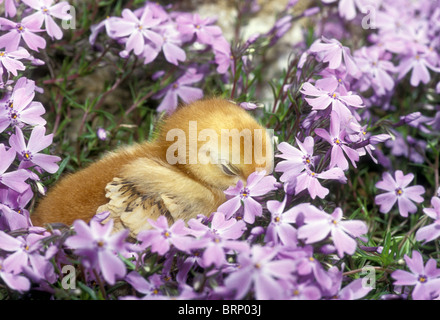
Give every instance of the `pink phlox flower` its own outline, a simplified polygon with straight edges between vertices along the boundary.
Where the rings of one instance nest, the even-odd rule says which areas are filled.
[[[304,222],[305,224],[298,229],[298,238],[305,239],[307,245],[308,244],[315,243],[323,240],[330,234],[337,250],[339,257],[343,257],[345,252],[350,255],[355,254],[356,246],[356,242],[354,238],[356,238],[367,233],[368,229],[365,223],[359,220],[342,220],[343,214],[341,208],[336,208],[332,214],[328,214],[311,205],[308,210],[304,212]]]
[[[402,59],[398,67],[397,67],[399,71],[398,80],[402,79],[404,77],[411,71],[410,85],[414,86],[418,86],[420,82],[426,84],[430,81],[431,77],[428,68],[435,72],[440,73],[440,68],[435,66],[431,63],[429,58],[431,54],[430,49],[427,49],[423,51],[412,49],[410,54],[406,57]],[[437,64],[440,61],[436,61]]]
[[[310,106],[312,106],[312,110],[324,110],[331,106],[333,112],[337,112],[342,122],[352,117],[352,111],[347,107],[364,108],[363,102],[361,97],[350,92],[342,93],[337,90],[339,83],[335,78],[324,78],[323,79],[317,80],[315,86],[309,82],[305,82],[300,90],[306,97],[305,99]]]
[[[35,165],[50,173],[55,173],[59,167],[56,163],[60,161],[61,157],[45,154],[40,152],[49,146],[52,142],[53,138],[53,134],[45,135],[46,128],[42,126],[36,126],[32,131],[28,142],[26,143],[24,136],[20,128],[16,127],[15,133],[10,137],[9,142],[18,154],[19,158],[21,161],[20,168],[28,168]]]
[[[296,178],[295,195],[306,189],[309,193],[313,200],[317,196],[322,199],[326,197],[330,190],[321,185],[318,179],[331,180],[337,180],[342,183],[345,183],[347,180],[342,169],[338,167],[335,167],[325,171],[318,173],[308,168],[303,172]]]
[[[250,250],[239,254],[237,258],[239,268],[225,279],[225,287],[235,292],[235,299],[242,299],[252,287],[255,293],[255,298],[259,300],[280,299],[284,298],[278,280],[287,281],[292,280],[295,267],[290,259],[276,259],[277,250],[270,247],[265,247],[258,245],[254,245]]]
[[[397,201],[400,215],[407,217],[409,213],[415,213],[417,210],[417,206],[412,202],[421,203],[425,199],[421,196],[425,191],[424,187],[419,185],[407,187],[414,178],[414,174],[410,173],[405,176],[401,170],[397,170],[395,173],[395,180],[388,171],[383,173],[382,180],[376,183],[376,188],[387,191],[387,192],[380,194],[375,197],[375,203],[380,206],[380,213],[388,213]]]
[[[179,31],[184,34],[195,35],[199,43],[205,44],[212,45],[216,37],[220,36],[222,33],[220,27],[211,25],[216,21],[211,18],[202,19],[199,14],[195,13],[196,14],[185,14],[179,15],[176,19],[178,26]]]
[[[423,241],[428,242],[437,239],[440,235],[440,198],[435,196],[431,200],[432,208],[424,208],[423,211],[427,216],[434,220],[432,224],[423,227],[418,230],[416,234],[416,241]]]
[[[203,73],[197,73],[197,70],[194,68],[188,68],[184,74],[173,83],[169,85],[162,90],[156,95],[153,97],[158,98],[163,98],[157,109],[158,112],[167,111],[167,113],[172,113],[177,108],[178,104],[178,98],[182,99],[185,103],[189,103],[196,100],[203,98],[203,91],[199,88],[188,86],[191,84],[199,82],[203,79]]]
[[[338,1],[338,9],[340,17],[341,17],[347,20],[352,20],[356,17],[357,13],[357,9],[362,13],[366,11],[367,6],[370,5],[370,6],[375,2],[372,0],[320,0],[324,3],[329,4]]]
[[[128,234],[128,230],[119,231],[118,233],[112,234],[113,226],[113,220],[109,220],[106,224],[102,224],[94,220],[90,221],[89,225],[81,220],[76,220],[73,225],[76,234],[66,239],[65,244],[68,247],[75,250],[75,253],[83,258],[83,265],[87,267],[101,272],[105,280],[110,284],[114,284],[116,280],[124,277],[126,273],[126,268],[124,263],[117,255],[125,250],[125,240]]]
[[[214,264],[218,269],[227,263],[226,256],[225,254],[230,251],[235,252],[242,252],[248,250],[249,248],[246,242],[235,241],[240,238],[246,228],[246,225],[244,221],[238,221],[234,218],[226,219],[225,214],[220,212],[213,213],[212,221],[209,227],[203,224],[199,220],[191,219],[188,224],[192,233],[198,235],[198,239],[192,245],[194,249],[204,249],[200,265],[205,268]]]
[[[0,228],[3,230],[14,230],[23,228],[24,229],[32,226],[30,218],[29,211],[25,209],[26,205],[29,203],[33,196],[32,188],[28,187],[23,193],[19,193],[10,188],[4,189],[0,187]]]
[[[181,48],[182,44],[182,38],[180,33],[177,29],[177,25],[174,23],[168,23],[168,24],[161,26],[157,28],[163,36],[163,42],[161,47],[164,54],[166,60],[174,65],[178,65],[179,61],[181,62],[185,61],[186,57],[185,51]]]
[[[35,93],[35,86],[33,81],[17,81],[17,82],[11,95],[6,95],[0,102],[0,132],[4,131],[8,126],[23,127],[25,124],[32,125],[42,126],[46,124],[45,119],[41,117],[45,112],[44,106],[39,102],[33,100]]]
[[[267,202],[267,207],[271,215],[271,221],[267,228],[265,241],[274,243],[275,245],[280,244],[287,247],[295,248],[297,245],[297,231],[293,225],[296,221],[298,213],[307,210],[309,204],[305,203],[295,206],[285,211],[284,211],[286,203],[287,197],[285,197],[282,202],[271,200]]]
[[[246,187],[240,179],[235,187],[230,187],[223,192],[230,198],[226,202],[219,206],[218,211],[225,213],[228,220],[232,216],[243,206],[244,210],[243,220],[247,223],[252,224],[254,223],[256,217],[260,217],[263,211],[262,206],[254,197],[261,197],[272,191],[276,190],[276,180],[272,175],[266,176],[266,171],[261,171],[255,172],[248,176]]]
[[[15,238],[0,230],[0,249],[11,253],[3,260],[3,265],[15,275],[23,273],[35,280],[49,279],[53,280],[53,265],[41,255],[40,250],[43,245],[40,240],[44,239],[46,236],[39,235],[31,233],[25,237],[21,236]]]
[[[309,50],[310,52],[318,54],[318,57],[324,62],[329,62],[329,69],[337,69],[341,66],[343,60],[347,72],[351,75],[355,77],[359,76],[359,70],[350,52],[349,48],[342,45],[338,40],[334,39],[328,39],[323,36],[319,40],[315,41],[311,46]]]
[[[0,51],[0,62],[1,66],[0,73],[0,77],[6,72],[9,77],[9,73],[11,73],[15,76],[17,76],[17,70],[23,71],[25,68],[24,64],[18,60],[22,59],[26,59],[30,57],[29,52],[25,49],[20,47],[16,50],[11,52],[5,51]]]
[[[391,58],[391,56],[382,49],[377,46],[372,46],[370,47],[363,47],[359,50],[355,52],[355,60],[357,63],[364,76],[360,80],[365,82],[368,87],[372,86],[375,91],[378,95],[384,95],[393,89],[395,84],[395,81],[392,76],[393,73],[397,72],[397,69],[391,61],[384,57]],[[368,88],[362,88],[361,91],[366,91]]]
[[[340,130],[340,122],[339,117],[336,112],[331,114],[330,128],[328,133],[325,129],[319,128],[315,129],[315,133],[322,138],[328,142],[332,146],[331,151],[331,158],[329,168],[332,168],[336,166],[340,167],[344,171],[348,169],[349,165],[347,160],[344,155],[344,152],[348,157],[355,168],[356,168],[356,162],[359,161],[359,155],[357,151],[349,147],[348,146],[345,140],[345,130]]]
[[[411,294],[414,300],[430,300],[438,297],[440,290],[440,269],[436,268],[437,263],[434,259],[430,259],[424,264],[422,255],[418,251],[414,250],[412,252],[412,257],[405,255],[404,258],[410,271],[398,270],[394,271],[391,275],[395,280],[394,285],[405,286],[414,286]]]
[[[158,274],[154,274],[147,280],[143,277],[136,271],[133,271],[126,275],[125,280],[138,292],[144,295],[144,298],[152,298],[157,297],[163,293],[162,287],[164,283],[163,282]]]
[[[10,288],[19,292],[25,292],[29,290],[31,285],[31,284],[28,278],[24,276],[17,274],[15,274],[13,268],[12,270],[10,266],[5,266],[4,262],[4,258],[0,257],[0,279],[6,284],[8,288]]]
[[[4,18],[0,18],[0,29],[8,32],[0,36],[0,48],[5,47],[7,52],[11,52],[15,51],[19,48],[21,39],[23,39],[27,46],[32,50],[37,51],[46,47],[46,42],[44,38],[34,33],[45,31],[40,28],[40,24],[38,20],[34,17],[29,16],[24,18],[21,22],[16,22],[8,20]]]
[[[0,144],[0,185],[3,185],[19,193],[25,192],[30,186],[25,182],[29,177],[29,173],[24,169],[20,169],[8,172],[7,171],[16,158],[16,150],[13,148],[9,148],[7,151],[4,144]]]
[[[364,279],[355,279],[348,284],[344,286],[345,287],[339,289],[339,291],[337,295],[332,298],[335,300],[356,300],[360,299],[364,297],[373,289],[372,286],[365,286],[364,281]]]
[[[66,12],[70,10],[70,6],[68,2],[64,1],[52,5],[53,0],[22,0],[25,4],[38,11],[29,16],[29,19],[36,19],[39,23],[39,29],[44,22],[46,30],[49,36],[58,40],[62,38],[63,34],[61,29],[55,22],[52,17],[64,20],[71,20],[72,16]]]
[[[186,226],[184,221],[180,219],[170,226],[165,216],[161,216],[156,221],[149,219],[148,221],[154,229],[141,231],[137,238],[141,241],[144,248],[151,247],[151,251],[159,254],[160,255],[165,255],[173,246],[181,251],[188,252],[190,251],[193,238],[190,234],[190,232]]]
[[[280,181],[285,182],[293,182],[298,175],[302,172],[307,169],[312,169],[314,166],[316,157],[313,156],[314,150],[314,140],[310,135],[304,139],[304,142],[301,142],[297,137],[296,140],[299,149],[290,145],[286,142],[282,142],[278,145],[278,149],[282,153],[275,156],[285,160],[279,162],[275,168],[275,172],[283,172],[280,178]]]
[[[155,47],[161,47],[164,38],[158,33],[152,30],[152,28],[157,26],[163,21],[160,19],[153,18],[153,12],[149,6],[145,6],[142,15],[138,18],[131,10],[126,8],[122,12],[122,18],[113,19],[108,22],[110,27],[110,34],[115,38],[126,38],[126,48],[127,52],[133,51],[135,55],[140,55],[144,53],[145,45],[147,41],[151,41]]]
[[[8,17],[13,17],[15,16],[17,12],[17,7],[16,9],[17,3],[16,5],[16,0],[1,0],[0,3],[0,4],[4,2],[5,10],[5,16]]]

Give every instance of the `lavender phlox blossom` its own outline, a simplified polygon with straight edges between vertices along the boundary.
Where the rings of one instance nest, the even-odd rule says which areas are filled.
[[[163,98],[160,104],[157,109],[158,112],[166,111],[168,113],[172,113],[177,107],[179,98],[183,100],[186,104],[196,100],[203,98],[203,92],[201,89],[189,86],[191,84],[201,81],[203,78],[203,73],[197,73],[197,70],[194,68],[188,68],[184,74],[173,83],[169,85],[159,92],[154,98]]]
[[[5,51],[0,51],[0,62],[1,66],[0,73],[0,78],[6,72],[8,77],[10,72],[15,76],[17,76],[17,70],[23,71],[25,68],[24,64],[18,60],[29,58],[29,53],[25,48],[20,47],[16,50],[11,52]]]
[[[432,208],[424,208],[423,211],[426,215],[435,220],[432,224],[425,226],[419,229],[416,234],[416,240],[419,241],[425,240],[423,241],[427,242],[431,241],[440,237],[440,198],[435,196],[431,200]]]
[[[136,238],[142,242],[142,247],[146,248],[151,246],[151,251],[163,255],[167,253],[170,249],[173,246],[182,251],[189,252],[191,248],[191,243],[193,240],[192,236],[189,236],[190,233],[183,220],[178,220],[169,227],[167,219],[163,216],[161,216],[155,221],[148,218],[148,221],[154,229],[141,231]]]
[[[275,244],[281,244],[287,247],[295,248],[297,245],[297,231],[293,225],[296,221],[297,216],[299,212],[306,211],[309,205],[307,202],[293,207],[284,212],[287,198],[286,196],[282,202],[271,200],[267,202],[267,207],[271,215],[271,221],[267,228],[265,240],[267,242],[272,242]]]
[[[30,233],[26,237],[20,236],[15,238],[0,230],[0,249],[11,253],[3,260],[3,265],[14,274],[19,274],[23,272],[34,280],[37,281],[49,277],[53,279],[53,265],[42,256],[39,251],[43,245],[40,241],[45,238],[45,236]]]
[[[63,34],[61,29],[55,22],[52,17],[64,20],[68,20],[73,19],[71,15],[66,12],[70,10],[70,6],[68,2],[64,1],[52,5],[53,0],[22,0],[25,4],[37,11],[29,16],[29,19],[36,19],[39,23],[39,29],[44,22],[46,30],[49,36],[58,40],[62,38]]]
[[[24,228],[22,229],[28,228],[31,224],[29,212],[25,208],[32,198],[33,197],[33,193],[31,188],[27,188],[23,193],[19,193],[10,188],[4,189],[0,187],[0,230],[14,230]]]
[[[114,19],[108,22],[110,29],[109,33],[116,38],[128,37],[126,41],[126,50],[129,52],[133,50],[134,54],[140,55],[144,52],[144,48],[146,41],[150,41],[157,47],[161,47],[163,41],[163,37],[152,29],[160,24],[163,20],[153,18],[153,11],[146,5],[142,14],[139,19],[131,10],[127,8],[122,11],[122,18]]]
[[[30,281],[25,277],[21,275],[17,274],[14,273],[14,270],[9,267],[4,265],[4,260],[1,256],[0,259],[0,279],[5,283],[7,287],[20,292],[25,292],[29,290],[31,285]]]
[[[298,238],[305,239],[307,244],[319,242],[323,240],[330,234],[339,256],[342,258],[345,252],[346,254],[353,255],[356,249],[356,242],[353,238],[359,237],[368,231],[366,224],[362,221],[358,220],[342,220],[343,214],[341,208],[336,208],[332,214],[328,214],[313,206],[309,206],[308,210],[304,214],[304,220],[305,224],[298,229]]]
[[[182,44],[181,34],[179,32],[175,23],[169,23],[163,26],[158,27],[159,33],[163,35],[163,42],[161,47],[166,60],[174,65],[178,65],[179,61],[181,62],[185,61],[186,57],[185,51],[181,48]]]
[[[357,139],[352,139],[353,142],[357,142],[356,146],[362,145],[362,147],[357,147],[356,150],[360,156],[364,156],[367,152],[376,165],[378,163],[377,159],[373,155],[373,151],[377,149],[373,145],[386,141],[392,138],[389,134],[380,134],[372,136],[368,131],[367,125],[364,126],[362,126]]]
[[[210,227],[206,226],[196,219],[191,219],[188,223],[192,233],[198,234],[198,240],[194,242],[192,246],[196,249],[201,248],[205,248],[200,263],[201,267],[208,267],[213,264],[218,268],[226,264],[227,263],[225,253],[231,251],[240,252],[248,250],[249,248],[246,242],[238,241],[234,241],[241,237],[246,227],[245,221],[238,221],[234,218],[226,219],[225,214],[221,212],[216,212],[212,214],[212,221]]]
[[[34,33],[45,31],[40,28],[40,22],[34,17],[28,17],[23,18],[22,22],[15,22],[4,18],[0,18],[0,29],[8,32],[0,36],[0,48],[5,47],[8,52],[16,51],[19,47],[22,38],[26,44],[31,50],[38,51],[41,49],[46,47],[46,42],[44,38]]]
[[[218,36],[215,40],[212,46],[214,53],[214,59],[216,64],[218,65],[216,69],[218,73],[223,74],[227,72],[233,63],[234,59],[233,55],[231,53],[230,43],[222,36]]]
[[[266,172],[264,171],[256,171],[248,176],[246,187],[240,179],[235,187],[230,187],[223,192],[230,198],[226,202],[219,206],[218,211],[226,213],[226,218],[229,218],[236,213],[239,208],[243,206],[244,210],[243,220],[249,224],[253,224],[256,217],[262,216],[262,207],[260,203],[253,198],[263,196],[272,191],[276,190],[275,184],[276,180],[272,175],[266,176]]]
[[[360,12],[364,12],[367,5],[371,6],[374,2],[374,0],[367,0],[369,1],[363,0],[320,0],[324,3],[329,4],[338,1],[338,7],[339,15],[347,20],[353,20],[356,16],[357,12],[356,7]]]
[[[306,189],[309,193],[313,200],[317,196],[323,199],[329,192],[329,190],[321,185],[317,179],[332,180],[337,180],[342,183],[345,183],[347,180],[342,169],[337,167],[335,167],[325,171],[318,173],[308,168],[299,175],[297,176],[296,180],[295,193],[297,194]]]
[[[430,54],[429,48],[424,51],[417,51],[416,49],[412,49],[409,55],[401,60],[401,62],[398,67],[399,73],[398,78],[399,80],[406,76],[406,74],[412,70],[410,81],[411,86],[418,86],[420,82],[426,84],[430,81],[431,77],[429,73],[428,68],[435,72],[440,73],[440,68],[432,64],[428,58]],[[436,63],[440,62],[437,59]]]
[[[350,160],[353,166],[356,168],[356,162],[359,161],[359,155],[357,151],[349,147],[348,146],[345,140],[345,130],[340,130],[340,121],[339,117],[337,113],[332,113],[331,116],[329,132],[324,129],[320,128],[315,129],[315,133],[322,138],[328,142],[332,146],[331,151],[331,158],[329,167],[332,168],[336,166],[340,167],[343,170],[347,170],[349,166],[347,160],[344,155],[344,152]]]
[[[338,69],[342,64],[343,59],[345,66],[348,73],[355,77],[359,76],[359,70],[353,58],[350,53],[350,49],[342,45],[338,40],[334,39],[328,39],[323,36],[312,44],[309,50],[310,52],[318,54],[318,56],[324,62],[329,62],[329,69]]]
[[[128,230],[123,230],[112,235],[113,225],[113,220],[109,220],[106,224],[102,224],[94,220],[90,221],[89,226],[82,220],[76,220],[73,224],[76,234],[66,239],[65,245],[74,250],[76,254],[82,257],[86,267],[101,272],[105,280],[110,284],[114,284],[116,279],[125,277],[126,272],[126,268],[124,264],[117,254],[125,250],[125,245],[124,241],[128,234]]]
[[[4,144],[0,144],[0,186],[3,185],[8,187],[20,193],[24,192],[30,187],[25,181],[30,177],[26,170],[22,169],[16,170],[10,172],[6,172],[11,165],[14,161],[16,157],[16,151],[14,148],[10,148],[7,150]]]
[[[324,110],[331,106],[332,108],[332,112],[338,113],[341,121],[346,121],[353,115],[348,107],[360,108],[364,108],[363,102],[361,97],[350,92],[345,93],[341,93],[337,91],[340,82],[333,78],[322,78],[324,79],[317,80],[315,85],[313,85],[309,82],[305,82],[300,90],[304,95],[309,96],[305,98],[309,105],[312,106],[312,110]]]
[[[424,264],[422,255],[417,251],[413,249],[411,258],[405,254],[404,258],[410,271],[398,270],[394,271],[391,275],[396,281],[392,284],[400,286],[414,286],[412,293],[412,298],[415,300],[430,300],[438,297],[440,290],[440,269],[436,268],[437,263],[435,259],[430,259]]]
[[[16,15],[17,11],[16,4],[16,0],[1,0],[0,3],[3,3],[4,1],[5,11],[5,16],[8,17],[13,17]]]
[[[125,276],[125,280],[138,292],[144,295],[144,298],[149,297],[156,297],[162,294],[162,290],[161,287],[163,283],[159,275],[158,274],[154,274],[147,280],[143,277],[136,271],[133,271]],[[125,297],[128,298],[130,297]]]
[[[296,281],[292,281],[288,282],[281,282],[282,287],[285,292],[286,299],[295,300],[318,300],[322,297],[319,287],[311,281],[298,282]]]
[[[412,202],[420,203],[424,200],[421,196],[425,191],[424,187],[419,185],[407,187],[414,178],[414,174],[410,173],[405,176],[401,170],[397,170],[395,173],[395,180],[389,172],[384,172],[382,176],[382,180],[376,183],[376,188],[387,191],[386,193],[380,194],[375,197],[375,203],[380,206],[380,213],[388,213],[397,201],[400,215],[407,217],[409,213],[415,213],[417,210],[417,206]]]
[[[280,299],[284,298],[284,294],[281,289],[277,279],[284,281],[292,279],[295,267],[291,260],[287,259],[276,260],[277,249],[269,247],[265,247],[258,245],[253,245],[250,251],[246,251],[238,255],[237,260],[239,267],[236,271],[228,275],[225,281],[225,287],[235,291],[235,299],[242,299],[252,288],[255,294],[255,298],[259,300]]]
[[[115,23],[117,23],[120,18],[116,17],[112,17],[108,16],[108,17],[97,24],[91,26],[91,33],[89,37],[89,40],[90,44],[94,45],[99,34],[104,28],[106,30],[107,36],[111,38],[113,36],[111,26]]]
[[[28,168],[35,165],[50,173],[55,173],[59,167],[56,163],[62,159],[60,157],[41,153],[40,152],[49,146],[52,142],[53,138],[53,134],[45,135],[46,128],[41,126],[36,126],[32,131],[28,142],[26,143],[21,129],[16,126],[15,134],[10,137],[9,142],[11,146],[15,149],[21,162],[20,165],[21,168]]]
[[[313,247],[310,245],[306,245],[296,252],[293,253],[296,263],[296,267],[298,275],[305,277],[313,274],[314,278],[321,288],[323,288],[327,290],[330,289],[333,283],[332,279],[327,273],[321,263],[313,255]]]
[[[367,87],[361,89],[361,91],[366,91],[370,85],[378,95],[384,95],[393,89],[395,84],[395,81],[392,76],[397,70],[393,63],[390,61],[391,55],[386,53],[383,49],[377,46],[372,46],[370,47],[363,47],[359,50],[355,52],[354,58],[360,69],[365,77],[360,78],[361,82],[364,81]]]
[[[45,108],[40,102],[32,101],[35,95],[34,87],[35,88],[33,81],[28,81],[24,87],[19,86],[19,81],[15,86],[11,96],[7,95],[0,101],[0,133],[9,126],[14,126],[23,127],[24,124],[42,126],[46,124],[46,121],[41,117],[45,112]]]
[[[355,279],[341,289],[340,287],[338,294],[332,298],[335,300],[356,300],[360,299],[364,297],[373,289],[372,286],[365,286],[364,281],[364,279]]]
[[[286,142],[281,142],[277,147],[281,154],[278,154],[275,156],[284,159],[283,161],[279,162],[275,168],[275,172],[284,172],[279,179],[283,182],[294,182],[295,178],[303,171],[307,168],[311,169],[314,167],[315,157],[313,156],[314,150],[314,139],[308,135],[302,143],[298,138],[295,138],[299,149],[292,146]]]
[[[216,20],[209,18],[202,19],[198,13],[193,14],[182,14],[177,17],[176,21],[178,25],[178,29],[182,34],[195,35],[197,39],[201,44],[205,44],[212,45],[216,37],[220,36],[222,33],[221,29],[217,26],[212,25]]]

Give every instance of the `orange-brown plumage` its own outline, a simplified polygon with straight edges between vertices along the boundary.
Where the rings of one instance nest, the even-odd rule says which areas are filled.
[[[157,138],[153,141],[125,147],[108,154],[88,167],[61,179],[40,202],[31,217],[35,226],[58,222],[70,225],[76,219],[90,220],[95,214],[104,211],[110,211],[110,218],[114,219],[116,228],[130,228],[132,236],[149,227],[147,219],[155,219],[164,214],[170,222],[179,219],[189,220],[199,214],[210,215],[225,199],[223,191],[236,183],[240,178],[244,183],[251,172],[258,170],[266,170],[270,174],[273,166],[273,155],[270,149],[268,155],[263,147],[263,162],[253,153],[252,161],[244,162],[245,138],[240,139],[240,163],[233,163],[232,158],[234,151],[230,144],[229,153],[221,154],[221,160],[217,163],[198,161],[190,164],[191,146],[196,146],[198,152],[204,146],[202,156],[209,159],[219,157],[222,143],[220,133],[222,129],[241,131],[247,129],[254,133],[256,129],[263,132],[263,143],[270,138],[264,129],[245,111],[234,103],[226,100],[216,98],[197,101],[181,107],[160,124]],[[166,136],[175,129],[185,134],[186,153],[183,157],[184,163],[169,164],[170,152],[178,139]],[[215,142],[210,136],[200,142],[200,135],[205,128],[218,133],[218,150],[206,142]],[[252,134],[251,142],[253,148],[261,147],[256,137]],[[197,134],[190,132],[196,122]]]

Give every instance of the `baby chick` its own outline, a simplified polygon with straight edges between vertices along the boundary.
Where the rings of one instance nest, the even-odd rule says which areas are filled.
[[[251,173],[263,170],[268,174],[273,171],[273,151],[271,135],[244,110],[233,102],[217,98],[197,101],[179,108],[158,125],[159,130],[155,141],[123,147],[106,155],[102,159],[83,169],[60,180],[41,201],[32,215],[33,224],[41,226],[48,223],[63,223],[69,225],[78,218],[88,221],[96,214],[106,211],[110,212],[108,219],[114,219],[115,231],[125,228],[130,229],[130,235],[135,236],[142,230],[150,228],[148,219],[156,220],[160,215],[164,215],[170,224],[179,219],[186,221],[200,214],[208,215],[215,211],[225,200],[224,190],[242,180],[244,184]]]

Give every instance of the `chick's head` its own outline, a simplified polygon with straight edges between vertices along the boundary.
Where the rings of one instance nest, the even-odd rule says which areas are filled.
[[[253,172],[265,170],[266,174],[270,174],[273,169],[273,148],[271,132],[260,125],[255,120],[249,113],[231,101],[215,98],[213,99],[200,100],[179,108],[162,123],[158,138],[158,142],[162,147],[163,156],[169,164],[173,165],[191,177],[208,186],[225,190],[230,186],[234,186],[241,179],[245,185],[248,176]]]

